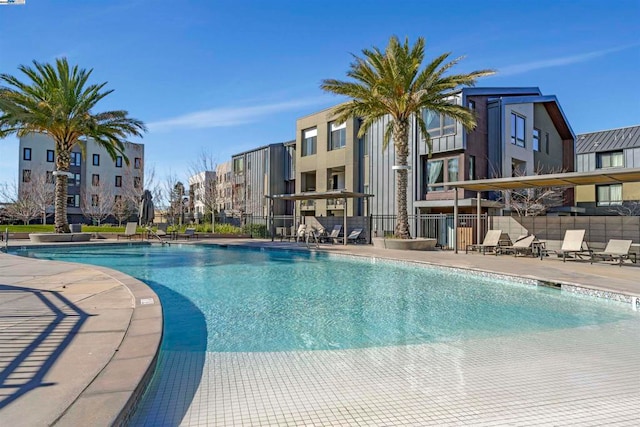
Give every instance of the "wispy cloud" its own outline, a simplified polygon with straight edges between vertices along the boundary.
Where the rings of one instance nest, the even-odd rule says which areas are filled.
[[[510,76],[546,68],[558,67],[578,63],[584,62],[613,53],[640,46],[637,42],[636,44],[628,45],[585,53],[567,56],[542,60],[503,67],[498,69],[496,76]]]
[[[290,101],[240,107],[227,107],[217,108],[194,112],[154,122],[148,123],[149,130],[159,132],[165,132],[180,129],[197,129],[221,127],[235,126],[259,121],[267,116],[278,113],[297,109],[303,107],[327,103],[327,97],[318,97]]]

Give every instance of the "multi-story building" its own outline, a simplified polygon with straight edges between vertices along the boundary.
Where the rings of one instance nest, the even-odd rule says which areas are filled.
[[[351,119],[341,124],[336,122],[333,107],[298,119],[296,123],[296,153],[295,192],[324,192],[332,190],[345,190],[353,192],[367,191],[367,187],[362,182],[368,178],[368,172],[363,169],[363,158],[367,153],[363,149],[362,139],[357,137],[359,126],[359,119]],[[322,200],[299,201],[299,213],[308,216],[342,216],[345,208],[342,198]],[[351,216],[362,214],[359,203],[347,205],[347,215]]]
[[[238,154],[232,156],[232,204],[233,210],[242,214],[259,216],[282,215],[286,213],[287,205],[284,201],[278,200],[274,204],[272,213],[268,212],[269,206],[265,196],[285,193],[290,190],[292,172],[295,167],[291,156],[293,152],[292,146],[293,142],[275,143]]]
[[[466,131],[461,124],[445,116],[424,110],[423,115],[432,145],[431,155],[415,121],[411,125],[409,140],[410,148],[409,167],[408,204],[411,214],[453,212],[454,190],[447,187],[448,182],[574,170],[574,135],[556,97],[543,95],[538,88],[465,88],[451,95],[450,102],[466,106],[476,112],[477,126],[473,131]],[[396,211],[395,154],[392,140],[383,151],[383,141],[388,119],[383,119],[373,125],[363,138],[357,138],[359,119],[351,119],[342,124],[337,124],[332,108],[297,119],[297,161],[296,192],[315,191],[319,192],[336,189],[373,194],[370,204],[370,212],[374,215],[394,215]],[[300,208],[303,215],[335,215],[342,212],[342,207],[329,201],[302,202]],[[460,189],[458,194],[460,211],[475,212],[477,194]],[[484,212],[497,210],[501,206],[495,194],[482,194],[481,206]],[[361,202],[348,207],[347,215],[361,215],[363,211]],[[572,204],[572,192],[568,190],[568,203]]]
[[[212,171],[203,171],[189,177],[189,193],[191,197],[192,212],[194,219],[197,223],[202,222],[205,218],[206,214],[210,213],[211,210],[215,210],[217,203],[217,191],[216,172]]]
[[[124,153],[129,160],[128,166],[123,156],[117,156],[114,161],[106,150],[94,143],[89,139],[85,144],[84,154],[79,146],[74,147],[71,153],[70,176],[68,180],[67,210],[69,223],[79,223],[88,221],[82,211],[83,203],[95,203],[98,197],[106,195],[116,198],[131,196],[131,193],[142,193],[144,160],[144,144],[126,143]],[[28,181],[34,176],[45,174],[47,182],[53,183],[56,168],[55,157],[55,144],[52,138],[45,134],[37,133],[31,133],[20,138],[19,145],[20,154],[19,167],[19,186]]]
[[[226,161],[228,162],[221,163],[216,166],[216,186],[217,190],[216,205],[216,210],[227,215],[232,215],[232,192],[233,188],[232,179],[232,161]]]
[[[578,134],[576,144],[576,168],[578,172],[603,171],[610,168],[640,168],[640,126],[626,127],[589,133]],[[577,206],[585,209],[585,213],[589,215],[608,215],[629,214],[640,215],[640,183],[620,183],[604,185],[588,185],[576,187],[575,197]]]

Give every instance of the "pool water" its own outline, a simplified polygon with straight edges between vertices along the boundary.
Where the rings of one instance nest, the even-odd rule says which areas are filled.
[[[21,251],[19,255],[100,265],[120,270],[149,284],[160,297],[164,309],[165,327],[162,349],[172,351],[241,352],[270,352],[300,350],[330,350],[407,345],[454,341],[602,324],[626,319],[634,315],[617,303],[565,294],[555,289],[516,283],[448,269],[430,268],[399,263],[375,261],[317,253],[208,246],[133,246],[125,248],[87,247],[76,249],[42,249]]]

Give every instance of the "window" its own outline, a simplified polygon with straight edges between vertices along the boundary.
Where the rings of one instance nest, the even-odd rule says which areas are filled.
[[[22,182],[25,183],[29,183],[31,180],[31,170],[24,169],[22,172]]]
[[[511,143],[518,146],[523,147],[525,146],[525,118],[515,113],[511,113]]]
[[[134,177],[133,181],[134,185],[134,189],[135,187],[136,189],[141,187],[141,181],[140,177]]]
[[[534,128],[533,131],[533,136],[532,147],[534,151],[540,151],[540,133],[539,129]]]
[[[303,133],[302,147],[302,151],[301,156],[307,156],[316,154],[317,134],[317,127],[312,129],[304,130]]]
[[[336,126],[336,122],[331,122],[330,127],[329,150],[333,150],[337,149],[342,148],[346,145],[346,122]]]
[[[68,196],[67,197],[67,207],[79,207],[80,203],[80,196],[78,195],[70,195]]]
[[[458,181],[458,158],[453,158],[448,160],[448,182],[451,182]]]
[[[81,176],[79,173],[75,173],[72,179],[69,179],[68,185],[71,185],[80,186],[81,182]]]
[[[604,152],[596,154],[596,168],[600,169],[605,168],[624,167],[624,160],[623,151],[616,151],[614,152]]]
[[[469,180],[475,180],[476,178],[476,160],[475,156],[471,155],[469,157],[468,170],[469,174]]]
[[[81,166],[81,153],[79,152],[72,152],[71,154],[70,161],[70,165],[73,166]]]
[[[99,203],[99,196],[96,194],[92,194],[91,199],[91,206],[93,207],[97,207]]]
[[[100,155],[98,154],[93,154],[93,166],[99,166],[100,164]]]
[[[610,185],[604,185],[596,186],[597,206],[611,206],[622,205],[622,184],[612,184]]]
[[[122,156],[117,156],[115,161],[115,165],[117,168],[121,168],[123,163],[123,159]]]
[[[545,134],[545,150],[546,154],[549,154],[549,134],[547,131]]]
[[[46,153],[46,161],[49,162],[54,162],[55,158],[55,154],[54,150],[47,150]]]
[[[46,171],[46,183],[51,184],[55,183],[54,182],[54,178],[53,171]]]
[[[99,174],[93,174],[92,177],[92,186],[94,186],[95,187],[100,185],[100,178]]]
[[[114,203],[117,205],[121,203],[122,201],[122,195],[115,195],[114,199]]]
[[[455,121],[451,118],[442,114],[437,113],[427,110],[425,110],[423,114],[423,119],[425,122],[426,127],[429,134],[431,138],[455,134]]]
[[[136,157],[134,160],[134,168],[136,169],[140,169],[141,167],[141,158]]]
[[[442,160],[427,161],[426,171],[427,181],[427,191],[440,191],[444,190],[444,175],[443,171],[444,161]]]
[[[244,171],[244,159],[240,157],[241,158],[237,158],[233,159],[233,170],[235,174],[242,174]]]
[[[23,160],[28,161],[30,161],[32,156],[31,157],[32,153],[31,148],[24,148],[23,151]]]
[[[468,100],[467,106],[469,110],[475,111],[476,105],[475,101],[472,100]]]
[[[122,187],[122,176],[115,176],[115,187]]]

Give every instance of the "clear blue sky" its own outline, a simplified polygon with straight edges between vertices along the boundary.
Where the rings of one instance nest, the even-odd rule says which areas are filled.
[[[556,95],[576,134],[640,124],[640,0],[433,1],[327,0],[274,0],[266,1],[218,0],[199,1],[139,0],[28,0],[24,6],[0,6],[0,72],[18,75],[17,66],[33,61],[50,62],[62,55],[81,67],[94,69],[93,82],[108,82],[107,88],[116,90],[101,103],[99,110],[121,109],[146,122],[150,129],[144,138],[147,163],[153,165],[160,179],[170,172],[185,180],[191,160],[204,150],[213,154],[219,163],[228,160],[230,155],[266,144],[295,139],[295,119],[337,103],[341,100],[318,89],[324,78],[344,78],[352,54],[373,46],[384,47],[391,35],[427,38],[427,59],[449,51],[453,56],[467,56],[456,71],[495,68],[499,74],[479,81],[478,86],[538,86],[545,95]],[[18,146],[16,137],[0,140],[0,183],[17,180]]]

